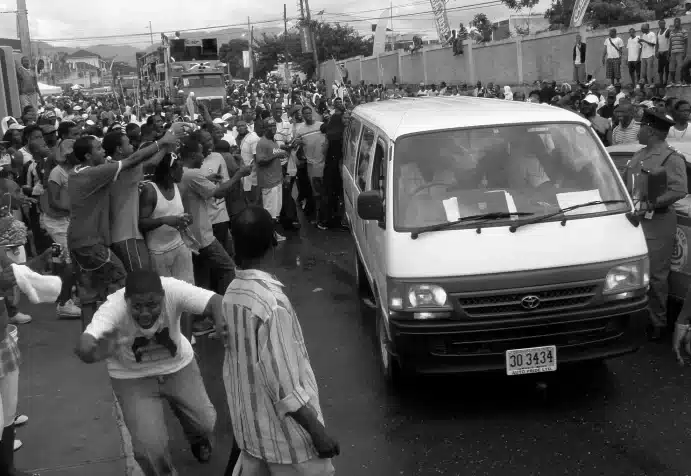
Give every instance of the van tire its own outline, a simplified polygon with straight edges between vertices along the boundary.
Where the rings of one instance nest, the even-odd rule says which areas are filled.
[[[371,287],[367,278],[366,272],[356,249],[355,252],[355,286],[358,298],[361,304],[363,304],[369,308],[374,308],[375,303],[374,300],[374,296]]]
[[[386,319],[382,315],[381,311],[377,311],[377,329],[376,333],[377,341],[377,351],[383,376],[387,386],[393,390],[400,391],[404,389],[406,380],[403,370],[398,359],[390,352],[390,348],[388,336]]]

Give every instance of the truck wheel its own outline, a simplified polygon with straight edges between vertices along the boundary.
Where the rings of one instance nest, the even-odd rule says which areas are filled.
[[[399,391],[403,389],[405,382],[404,374],[398,359],[393,356],[389,349],[389,342],[385,319],[379,310],[377,313],[377,340],[379,357],[383,376],[388,386],[395,390]]]

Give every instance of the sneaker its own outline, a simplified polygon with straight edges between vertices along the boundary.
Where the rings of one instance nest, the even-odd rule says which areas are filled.
[[[193,323],[193,336],[203,336],[208,334],[214,331],[214,327],[212,322],[208,318],[203,320],[199,321]]]
[[[73,301],[70,299],[62,305],[58,304],[57,307],[57,317],[81,317],[81,309],[75,305]]]
[[[212,452],[212,447],[210,442],[207,438],[202,441],[197,443],[193,443],[191,446],[191,450],[196,459],[201,463],[206,463],[210,460]]]
[[[15,452],[21,448],[22,448],[23,444],[21,440],[16,439],[14,440],[14,444],[13,448]]]
[[[14,423],[15,427],[18,427],[23,425],[27,423],[28,421],[28,417],[25,415],[20,414],[15,418]]]
[[[277,242],[282,242],[286,240],[286,237],[282,235],[277,232],[274,232],[274,236]]]
[[[25,324],[30,322],[32,321],[32,317],[24,313],[20,312],[19,311],[16,315],[10,318],[10,323],[17,325],[21,324]]]

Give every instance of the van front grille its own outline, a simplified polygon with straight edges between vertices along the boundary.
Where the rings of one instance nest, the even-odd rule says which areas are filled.
[[[457,299],[463,312],[469,317],[489,318],[539,314],[557,311],[566,311],[587,306],[596,294],[597,284],[589,284],[578,286],[559,288],[554,287],[528,290],[514,291],[497,294],[478,296],[462,296]]]

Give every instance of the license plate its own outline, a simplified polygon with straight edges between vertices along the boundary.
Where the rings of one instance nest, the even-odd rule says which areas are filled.
[[[506,363],[507,375],[520,375],[556,371],[557,369],[557,359],[556,346],[546,346],[542,347],[506,350]]]

